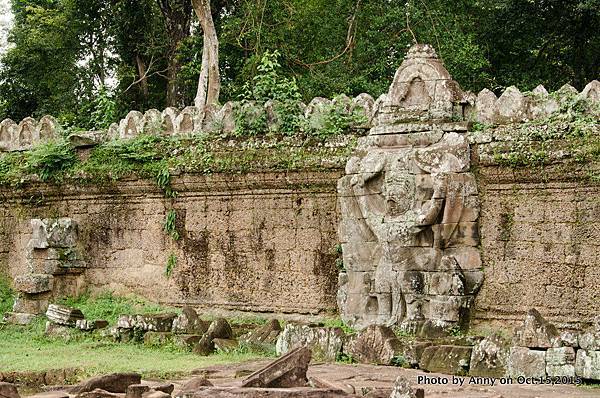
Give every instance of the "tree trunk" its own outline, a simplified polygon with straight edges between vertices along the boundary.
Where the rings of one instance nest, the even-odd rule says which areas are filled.
[[[149,90],[148,81],[146,76],[147,72],[145,63],[140,55],[137,53],[135,57],[137,66],[140,79],[140,86],[145,103],[148,101],[149,94]]]
[[[198,88],[195,100],[195,105],[201,109],[209,105],[217,104],[220,91],[220,82],[218,58],[219,45],[215,27],[211,13],[210,0],[192,0],[192,4],[201,25],[203,32],[203,44],[202,67],[199,79]]]
[[[182,41],[186,38],[190,36],[192,9],[189,0],[157,0],[160,8],[165,20],[165,25],[169,41],[169,47],[167,56],[168,62],[167,79],[168,77],[166,106],[180,107],[184,107],[184,91],[179,82],[178,77],[181,67],[180,63],[176,56],[176,53]]]

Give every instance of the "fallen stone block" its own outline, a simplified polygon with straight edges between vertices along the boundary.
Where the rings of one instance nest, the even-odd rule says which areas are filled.
[[[0,382],[0,398],[20,398],[20,396],[17,390],[16,386],[10,383],[2,382]]]
[[[513,339],[513,343],[515,346],[531,348],[544,348],[559,347],[561,344],[561,337],[556,327],[543,318],[541,314],[536,309],[530,309],[522,325],[515,330],[515,334]]]
[[[48,274],[28,274],[17,276],[14,281],[15,286],[15,290],[24,293],[33,294],[37,294],[46,292],[51,291],[53,287],[53,283],[54,279],[52,275]]]
[[[135,315],[122,315],[118,318],[116,326],[123,329],[137,329],[142,331],[165,332],[171,332],[173,322],[177,315],[173,313],[168,313],[166,314],[157,314]]]
[[[275,346],[278,337],[282,330],[279,321],[275,319],[272,319],[264,325],[248,333],[240,338],[241,342],[248,345],[252,347],[258,347],[260,348],[270,346]]]
[[[233,331],[231,327],[227,321],[223,318],[218,318],[211,323],[206,333],[207,337],[212,340],[216,338],[223,339],[229,339],[233,338]]]
[[[170,383],[164,383],[166,384],[161,384],[153,385],[150,387],[154,390],[159,391],[169,394],[173,393],[174,389],[174,384]]]
[[[176,334],[172,336],[174,344],[181,348],[189,350],[193,350],[194,346],[199,342],[202,337],[201,335]]]
[[[383,365],[388,365],[392,364],[392,360],[400,353],[401,347],[400,342],[393,331],[389,327],[377,325],[371,325],[359,333],[349,341],[344,351],[357,361],[363,363],[367,363]]]
[[[458,375],[464,375],[468,373],[472,349],[472,347],[445,345],[438,346],[431,346],[424,349],[419,366],[421,369],[433,372]]]
[[[577,351],[575,365],[575,371],[576,375],[585,379],[594,380],[600,380],[600,351],[590,351],[581,349]]]
[[[525,347],[511,347],[508,362],[508,368],[507,372],[508,376],[515,377],[523,376],[526,377],[536,377],[540,378],[546,376],[546,368],[545,353],[544,351],[532,350]]]
[[[79,394],[85,392],[93,391],[95,389],[99,389],[113,393],[126,393],[129,385],[136,384],[140,384],[141,380],[141,376],[136,373],[112,373],[114,374],[105,375],[91,378],[76,386],[69,392],[72,394]]]
[[[46,312],[46,316],[50,322],[57,324],[66,326],[75,327],[78,320],[83,320],[84,316],[81,310],[74,308],[62,305],[54,304],[50,304]]]
[[[56,304],[49,304],[48,308],[46,312],[46,316],[48,320],[56,324],[71,325],[76,325],[77,321],[84,320],[84,316],[82,312],[78,309],[62,305]]]
[[[198,354],[196,355],[206,356],[211,354],[215,352],[215,346],[213,340],[211,339],[205,334],[194,347],[193,349],[193,353]]]
[[[228,353],[234,351],[239,348],[239,344],[237,340],[233,339],[223,339],[215,338],[213,341],[216,350],[221,352]]]
[[[342,351],[342,347],[345,339],[345,335],[341,328],[332,328],[299,324],[287,324],[279,336],[276,345],[276,351],[278,355],[285,354],[296,348],[304,346],[309,347],[315,360],[324,361],[335,361]]]
[[[71,329],[66,326],[53,323],[48,321],[46,324],[44,335],[52,337],[58,337],[67,340],[71,337]]]
[[[509,353],[509,342],[498,334],[494,334],[485,338],[473,346],[472,355],[471,355],[469,375],[480,377],[495,377],[497,378],[505,376]]]
[[[182,308],[182,313],[176,317],[173,321],[172,328],[172,333],[185,334],[202,334],[206,333],[209,327],[209,322],[204,321],[200,318],[195,310],[192,307],[186,306]]]
[[[77,321],[76,319],[75,327],[81,330],[86,331],[90,331],[95,330],[102,329],[108,326],[109,325],[107,321],[103,320],[94,320],[78,319]]]
[[[283,388],[304,387],[308,382],[306,374],[311,358],[311,350],[306,347],[301,347],[293,350],[287,354],[252,374],[242,382],[242,387],[255,387],[272,388],[279,387]]]

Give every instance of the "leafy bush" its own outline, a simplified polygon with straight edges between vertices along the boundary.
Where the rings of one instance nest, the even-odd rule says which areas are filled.
[[[236,111],[237,136],[248,135],[255,135],[268,132],[268,122],[266,110],[262,107],[266,101],[272,101],[273,109],[278,118],[277,123],[279,132],[285,135],[292,135],[299,131],[301,116],[301,109],[299,105],[301,96],[295,79],[282,76],[279,60],[281,54],[276,50],[272,52],[265,51],[257,68],[258,73],[253,79],[252,83],[247,82],[243,87],[240,95],[241,105]]]

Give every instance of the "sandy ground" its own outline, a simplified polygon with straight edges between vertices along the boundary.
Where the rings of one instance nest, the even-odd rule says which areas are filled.
[[[391,389],[396,376],[402,376],[406,378],[416,387],[425,389],[425,398],[600,398],[600,386],[592,387],[568,385],[522,385],[518,384],[506,385],[500,385],[497,379],[494,385],[469,384],[469,377],[463,378],[454,377],[457,384],[453,384],[453,377],[441,374],[427,373],[417,370],[359,364],[355,365],[335,364],[316,364],[310,366],[308,376],[317,378],[347,388],[353,388],[360,397],[363,391],[368,391],[374,388]],[[270,362],[262,360],[233,365],[212,367],[195,371],[199,374],[205,374],[216,386],[231,386],[238,385],[244,376]],[[425,376],[431,380],[438,377],[448,379],[448,385],[435,385],[418,383],[419,375],[422,381]],[[458,384],[457,379],[464,379],[463,385]],[[180,379],[176,384],[185,381]]]

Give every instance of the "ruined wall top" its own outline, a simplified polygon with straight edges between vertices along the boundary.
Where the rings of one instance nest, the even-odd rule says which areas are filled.
[[[429,131],[432,124],[445,131],[467,131],[467,122],[475,122],[486,125],[503,125],[543,119],[564,111],[564,105],[573,101],[584,100],[592,113],[597,113],[600,102],[600,82],[593,80],[580,92],[567,84],[552,94],[540,85],[531,92],[522,92],[514,86],[507,87],[499,97],[492,91],[484,89],[477,94],[462,91],[458,83],[454,81],[433,48],[426,44],[417,44],[410,48],[396,73],[388,92],[375,99],[371,95],[363,93],[352,99],[342,94],[332,100],[319,97],[314,98],[307,104],[299,104],[305,124],[318,129],[324,125],[327,113],[333,108],[351,113],[358,109],[364,112],[365,122],[356,123],[354,128],[369,130],[371,135],[394,134],[411,131]],[[129,139],[141,134],[164,135],[184,135],[203,131],[229,133],[235,131],[239,121],[236,112],[243,109],[245,117],[266,118],[269,131],[277,131],[281,116],[275,102],[269,100],[265,103],[254,103],[228,102],[221,106],[212,106],[202,109],[192,106],[181,109],[169,107],[161,111],[152,108],[144,113],[134,110],[118,123],[113,123],[107,131],[95,132],[87,137],[91,143],[112,139]],[[57,121],[50,116],[44,116],[39,122],[29,117],[17,123],[7,118],[0,123],[0,152],[29,150],[36,144],[59,136],[63,130]]]

